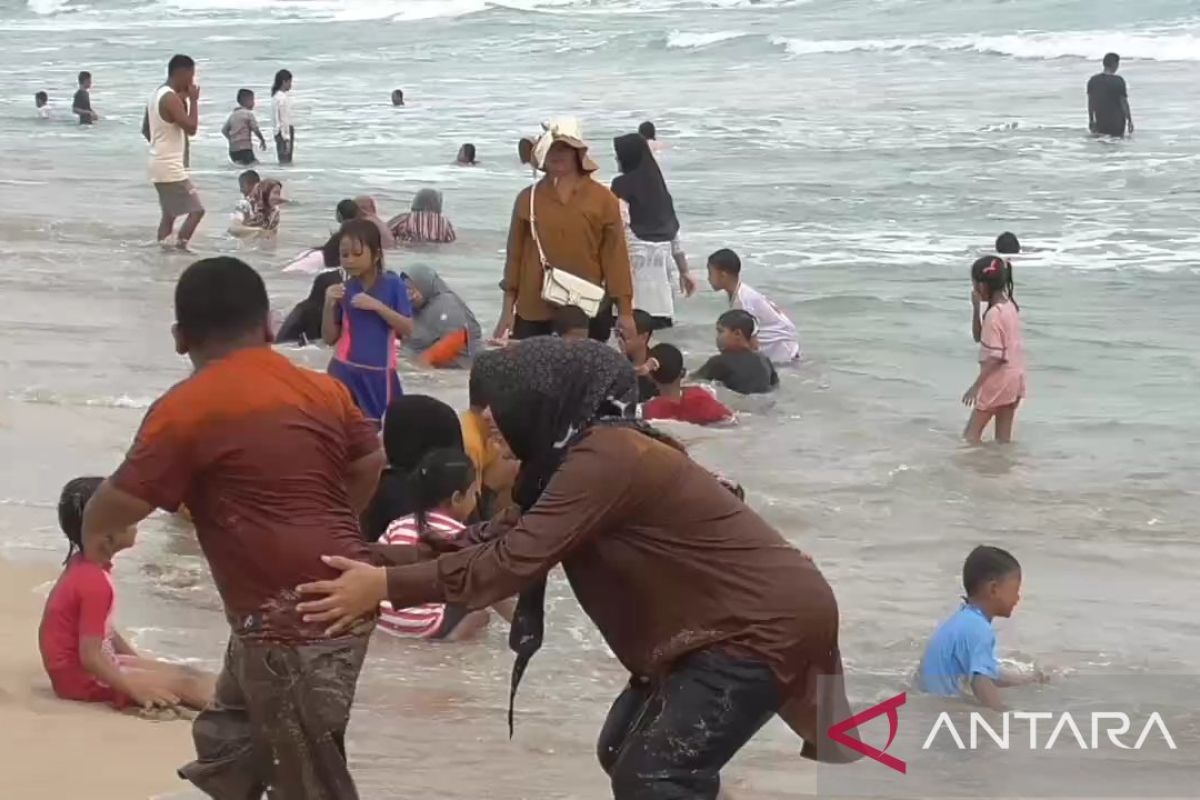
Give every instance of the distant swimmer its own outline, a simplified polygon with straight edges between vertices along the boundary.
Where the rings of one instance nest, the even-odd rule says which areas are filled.
[[[391,94],[391,102],[394,107],[403,107],[405,104],[403,91],[399,89],[394,89]]]
[[[473,166],[477,165],[475,144],[470,143],[464,143],[460,148],[457,154],[455,163],[460,166]]]
[[[237,106],[231,113],[222,129],[222,135],[228,140],[230,160],[236,164],[248,166],[258,162],[253,147],[253,140],[256,136],[261,150],[266,150],[266,143],[253,110],[255,106],[255,96],[253,91],[244,87],[237,92]]]
[[[92,74],[87,71],[81,71],[78,76],[78,89],[74,96],[72,111],[78,116],[80,125],[89,125],[100,119],[98,115],[92,110],[90,99],[90,92],[92,85]]]
[[[182,214],[187,216],[180,229],[176,245],[180,250],[187,250],[189,242],[205,212],[195,187],[188,176],[189,150],[188,137],[196,135],[198,127],[199,87],[194,83],[195,63],[189,56],[177,54],[169,60],[167,81],[156,90],[149,102],[143,121],[142,134],[150,144],[149,174],[158,194],[161,215],[157,236],[159,244],[165,244],[173,231],[175,219]]]
[[[37,117],[44,120],[51,118],[51,110],[48,104],[49,100],[48,95],[45,91],[38,91],[35,95],[35,105]]]
[[[273,112],[274,138],[276,146],[278,162],[281,166],[291,164],[294,156],[294,127],[292,114],[290,93],[293,85],[293,77],[289,70],[283,69],[276,73],[271,91]]]
[[[534,152],[535,142],[532,137],[522,137],[518,142],[518,154],[521,164],[529,166],[533,174],[537,176],[538,168],[534,158]]]
[[[652,152],[656,153],[661,151],[664,147],[662,143],[657,140],[657,132],[655,124],[650,121],[645,121],[638,126],[638,134],[647,141]]]
[[[1123,138],[1127,130],[1129,135],[1134,134],[1134,125],[1128,100],[1126,83],[1123,78],[1117,75],[1121,59],[1117,53],[1109,53],[1103,57],[1103,71],[1093,76],[1087,84],[1089,127],[1091,132],[1100,135]]]

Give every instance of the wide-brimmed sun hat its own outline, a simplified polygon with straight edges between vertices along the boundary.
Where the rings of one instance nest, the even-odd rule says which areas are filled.
[[[539,169],[543,168],[545,158],[554,143],[561,142],[575,149],[579,154],[583,171],[590,173],[597,171],[599,167],[588,155],[589,146],[584,139],[580,122],[574,117],[563,117],[541,123],[544,132],[534,145],[533,158]]]

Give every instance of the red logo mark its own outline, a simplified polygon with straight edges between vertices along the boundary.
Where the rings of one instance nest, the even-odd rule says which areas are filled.
[[[898,772],[906,775],[907,769],[906,762],[885,752],[894,740],[898,730],[898,708],[906,703],[906,693],[902,693],[877,704],[847,719],[832,725],[828,731],[829,738]],[[889,724],[889,734],[887,742],[882,749],[878,749],[846,734],[851,730],[885,713]]]

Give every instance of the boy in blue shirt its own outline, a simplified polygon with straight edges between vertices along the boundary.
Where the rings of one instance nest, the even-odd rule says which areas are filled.
[[[1019,601],[1022,576],[1019,563],[1010,553],[999,548],[980,545],[968,555],[963,568],[963,584],[966,594],[965,603],[959,611],[940,625],[928,643],[919,669],[917,684],[921,691],[948,697],[961,697],[969,688],[981,704],[998,712],[1005,709],[998,689],[1028,683],[1041,677],[1006,673],[1001,669],[996,656],[996,637],[991,623],[994,617],[1010,617]]]

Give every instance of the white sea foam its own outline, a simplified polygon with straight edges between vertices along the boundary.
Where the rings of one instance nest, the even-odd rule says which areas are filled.
[[[70,0],[27,0],[27,6],[31,12],[42,15],[51,15],[68,9],[72,5]]]
[[[690,49],[701,48],[722,42],[744,37],[749,35],[742,31],[689,32],[674,30],[669,33],[666,42],[667,48]]]

